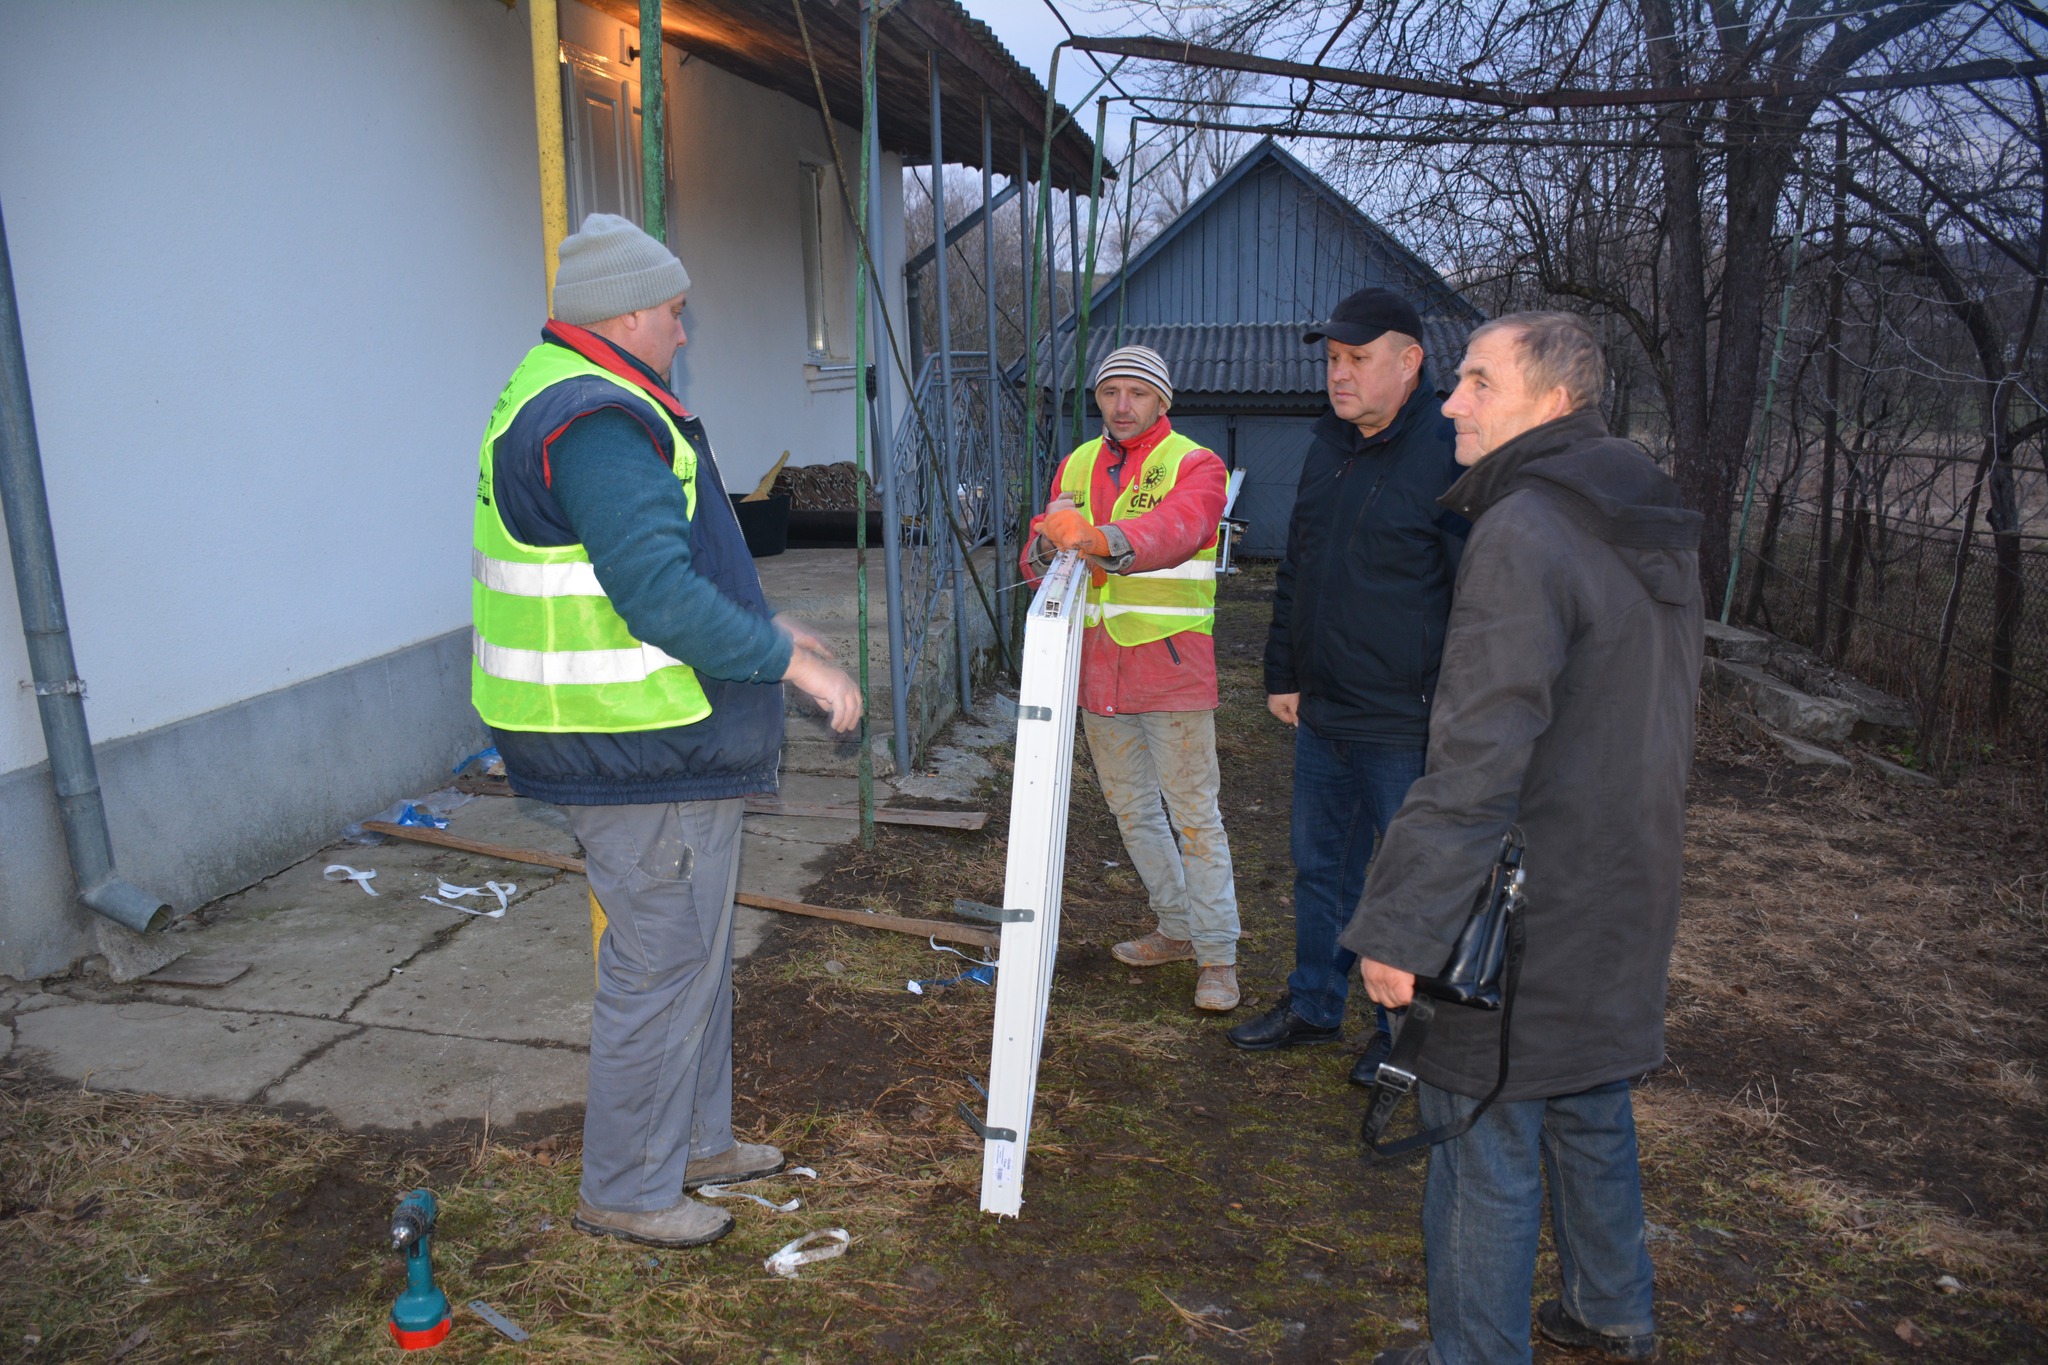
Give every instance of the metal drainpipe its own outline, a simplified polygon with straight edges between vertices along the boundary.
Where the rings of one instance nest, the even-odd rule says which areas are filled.
[[[83,706],[84,684],[78,679],[65,611],[30,395],[23,341],[4,223],[0,215],[0,493],[32,677],[56,795],[79,898],[100,914],[138,933],[162,928],[170,919],[169,905],[118,877]]]

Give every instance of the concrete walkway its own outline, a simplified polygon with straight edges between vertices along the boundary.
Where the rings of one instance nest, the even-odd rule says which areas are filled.
[[[44,987],[0,979],[0,1053],[86,1087],[193,1098],[308,1107],[353,1128],[407,1129],[462,1118],[506,1123],[584,1101],[592,970],[586,882],[578,875],[393,840],[380,846],[336,845],[199,913],[172,932],[188,950],[166,975],[194,977],[212,963],[248,964],[236,979],[212,988],[141,981],[122,986],[86,973]],[[740,887],[745,891],[802,900],[831,850],[858,836],[855,820],[748,816],[745,820]],[[483,796],[452,813],[449,832],[477,840],[575,855],[580,852],[560,813],[541,802]],[[443,880],[465,887],[511,881],[519,888],[502,919],[474,917],[421,901]],[[987,767],[971,754],[948,749],[934,755],[951,776],[915,776],[900,784],[918,797],[967,797]],[[787,773],[781,795],[788,801],[853,804],[858,796],[852,779]],[[777,914],[738,908],[735,955],[753,953]],[[982,744],[1007,743],[1014,730],[992,714],[988,723],[957,727]],[[353,882],[323,879],[333,862],[376,872],[374,898]],[[877,801],[888,802],[896,788],[878,782]]]

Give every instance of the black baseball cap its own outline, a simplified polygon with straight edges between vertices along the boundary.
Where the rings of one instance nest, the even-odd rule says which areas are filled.
[[[1369,287],[1352,293],[1337,304],[1329,320],[1303,335],[1304,344],[1313,344],[1329,339],[1346,345],[1361,346],[1369,343],[1390,330],[1422,340],[1422,324],[1416,309],[1399,294],[1385,288]]]

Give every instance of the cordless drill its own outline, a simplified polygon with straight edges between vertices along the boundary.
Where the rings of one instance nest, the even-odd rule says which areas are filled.
[[[452,1324],[449,1300],[433,1281],[429,1239],[437,1218],[437,1203],[431,1191],[420,1187],[403,1196],[393,1215],[390,1230],[393,1248],[405,1255],[407,1286],[394,1303],[388,1326],[395,1342],[404,1350],[426,1349],[437,1344],[448,1335]]]

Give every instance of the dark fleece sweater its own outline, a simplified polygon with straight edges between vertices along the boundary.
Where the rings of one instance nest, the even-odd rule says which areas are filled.
[[[1508,826],[1519,823],[1527,839],[1527,950],[1514,1017],[1506,1101],[1565,1095],[1645,1073],[1661,1063],[1668,966],[1679,911],[1684,805],[1704,630],[1696,558],[1701,517],[1679,506],[1676,486],[1633,443],[1610,437],[1597,411],[1580,411],[1522,434],[1477,464],[1443,496],[1444,505],[1475,522],[1461,565],[1431,724],[1427,766],[1389,828],[1342,944],[1362,956],[1425,976],[1440,972]],[[1497,1074],[1499,1013],[1444,1007],[1416,1068],[1422,1081],[1463,1095],[1484,1096]]]

